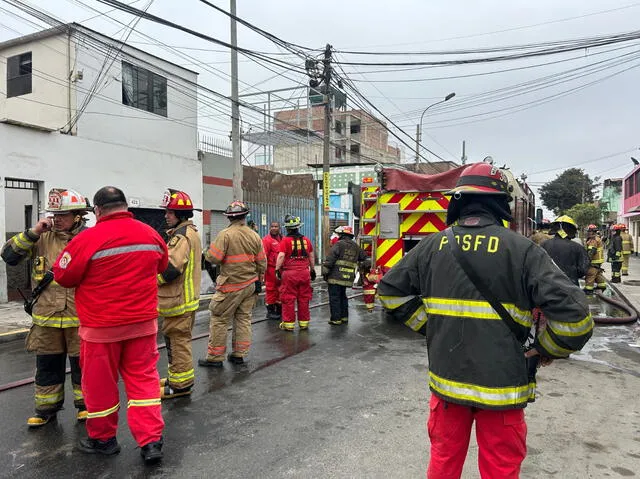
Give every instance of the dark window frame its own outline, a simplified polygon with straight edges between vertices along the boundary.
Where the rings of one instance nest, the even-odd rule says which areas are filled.
[[[146,69],[137,66],[122,60],[122,104],[164,117],[168,117],[168,102],[167,79]]]
[[[6,98],[16,97],[32,93],[32,52],[30,51],[15,55],[7,58],[7,71]]]

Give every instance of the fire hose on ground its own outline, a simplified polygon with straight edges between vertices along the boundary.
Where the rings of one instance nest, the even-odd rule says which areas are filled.
[[[623,301],[606,296],[599,292],[594,293],[599,299],[615,307],[624,311],[627,315],[622,317],[612,317],[614,316],[606,317],[594,316],[593,318],[595,323],[600,324],[625,324],[637,321],[638,315],[634,309]]]
[[[31,377],[0,385],[0,392],[3,392],[34,383],[35,377]],[[209,336],[209,332],[198,334],[192,337],[192,341],[204,338]],[[329,305],[329,302],[322,302],[310,305],[310,309],[316,308]],[[252,321],[252,325],[273,320],[259,319]],[[362,292],[346,297],[350,299],[362,296]],[[166,348],[165,342],[158,345],[158,349]],[[70,374],[70,368],[66,368],[66,374]]]

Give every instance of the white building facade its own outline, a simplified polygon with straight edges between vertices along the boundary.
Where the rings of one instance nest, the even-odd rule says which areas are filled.
[[[113,185],[124,191],[136,216],[159,228],[163,213],[159,208],[163,193],[168,188],[184,190],[191,196],[196,207],[202,205],[202,169],[197,150],[197,74],[76,24],[69,24],[0,44],[0,240],[35,223],[46,205],[46,193],[54,187],[75,189],[89,198],[102,186]],[[8,299],[8,283],[5,263],[0,261],[0,303]],[[196,212],[195,223],[201,228],[202,216]]]

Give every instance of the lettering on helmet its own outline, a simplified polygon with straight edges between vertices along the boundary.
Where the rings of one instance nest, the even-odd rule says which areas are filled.
[[[492,254],[496,253],[499,249],[500,240],[499,237],[493,236],[465,234],[466,235],[455,235],[456,240],[462,251],[485,252]],[[441,238],[438,250],[442,250],[444,246],[448,244],[448,239],[444,234]]]
[[[166,190],[163,195],[163,198],[161,204],[162,207],[166,207],[169,203],[171,198],[171,194],[170,190]]]
[[[54,210],[58,210],[61,208],[62,200],[62,196],[60,192],[56,190],[53,190],[49,193],[48,198],[48,209]]]

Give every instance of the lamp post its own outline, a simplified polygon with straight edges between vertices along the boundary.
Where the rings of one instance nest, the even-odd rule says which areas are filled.
[[[421,140],[422,132],[422,127],[423,119],[425,114],[430,108],[434,106],[445,102],[449,100],[455,96],[455,91],[447,95],[444,99],[434,103],[425,108],[421,115],[419,124],[416,125],[416,139],[415,158],[415,162],[419,164],[420,157],[419,152]]]

